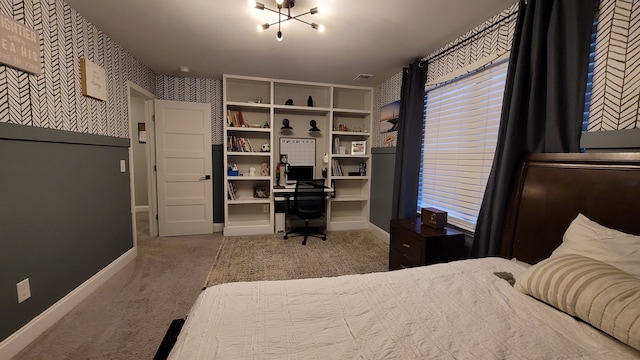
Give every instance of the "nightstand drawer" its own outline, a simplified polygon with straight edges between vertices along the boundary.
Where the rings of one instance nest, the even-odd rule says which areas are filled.
[[[423,265],[421,260],[418,256],[418,259],[415,259],[415,256],[407,257],[406,254],[401,253],[394,249],[390,249],[389,260],[389,270],[395,270],[413,267],[419,266]]]
[[[425,247],[425,243],[423,239],[418,238],[412,233],[404,229],[399,228],[395,229],[393,238],[391,240],[391,247],[399,252],[404,254],[415,253],[419,254],[423,252],[423,248]]]

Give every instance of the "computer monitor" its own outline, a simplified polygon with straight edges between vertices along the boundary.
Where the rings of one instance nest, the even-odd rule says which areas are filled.
[[[299,180],[309,180],[314,179],[315,171],[315,167],[311,165],[288,165],[288,171],[286,175],[286,183],[291,184],[295,183]]]

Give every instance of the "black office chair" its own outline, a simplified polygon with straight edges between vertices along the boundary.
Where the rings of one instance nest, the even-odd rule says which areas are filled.
[[[289,235],[304,236],[304,240],[302,241],[302,245],[306,245],[308,235],[321,238],[322,240],[326,240],[326,234],[320,231],[324,224],[325,204],[324,179],[316,179],[312,180],[297,180],[296,186],[292,201],[287,198],[286,220],[289,225],[297,220],[300,224],[304,220],[304,227],[298,226],[286,232],[283,239],[288,239]],[[309,221],[316,219],[321,220],[321,226],[310,227]]]

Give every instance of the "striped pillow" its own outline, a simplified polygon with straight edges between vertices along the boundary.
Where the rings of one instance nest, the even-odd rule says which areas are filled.
[[[591,258],[573,254],[565,254],[551,257],[531,267],[517,279],[515,288],[523,293],[528,294],[588,323],[636,349],[640,350],[640,277],[626,273],[615,267]]]

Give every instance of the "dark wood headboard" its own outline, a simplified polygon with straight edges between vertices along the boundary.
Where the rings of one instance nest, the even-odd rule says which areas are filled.
[[[515,258],[533,264],[548,257],[556,247],[561,244],[563,235],[571,222],[579,213],[605,226],[632,234],[640,234],[640,153],[586,153],[582,154],[535,154],[526,158],[519,171],[505,218],[502,241],[502,257]]]

